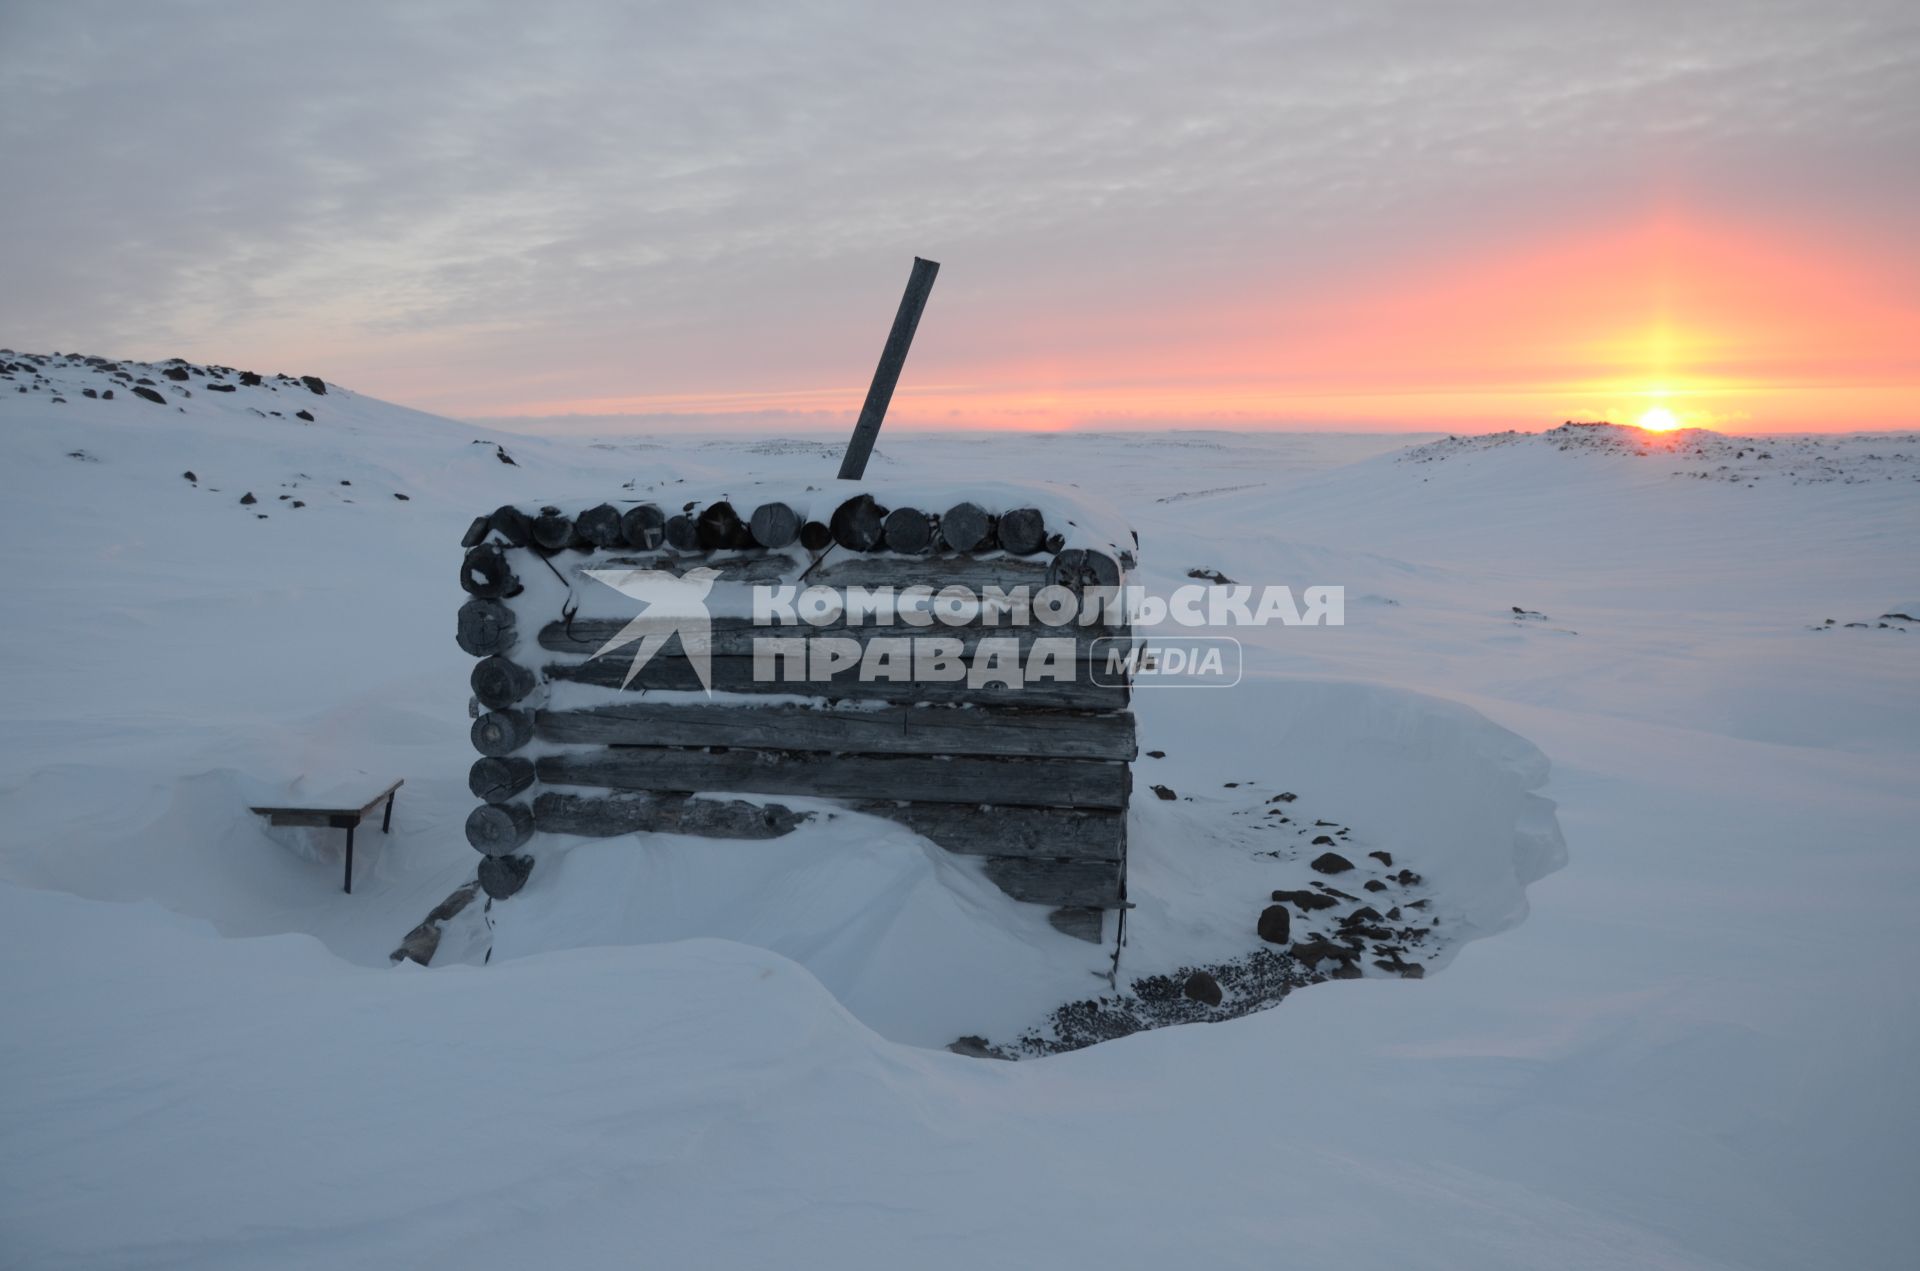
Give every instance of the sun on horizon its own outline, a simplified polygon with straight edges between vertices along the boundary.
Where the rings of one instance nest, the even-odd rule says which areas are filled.
[[[1636,422],[1639,428],[1653,432],[1667,432],[1681,427],[1681,422],[1671,409],[1665,406],[1654,406],[1645,411]]]

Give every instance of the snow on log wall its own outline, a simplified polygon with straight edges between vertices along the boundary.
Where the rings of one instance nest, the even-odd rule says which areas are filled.
[[[481,802],[466,823],[486,891],[501,900],[520,890],[552,836],[616,836],[645,830],[741,839],[779,836],[818,810],[817,799],[898,821],[951,852],[985,858],[986,873],[1014,899],[1050,906],[1055,927],[1097,941],[1105,912],[1125,903],[1127,805],[1136,746],[1129,685],[1095,660],[1132,639],[1117,603],[1133,555],[1058,509],[1007,505],[960,499],[939,510],[885,505],[869,493],[823,505],[805,493],[737,508],[725,500],[672,510],[641,502],[579,509],[503,507],[475,521],[465,537],[458,642],[475,659],[472,791]],[[991,599],[1004,595],[1039,600],[1044,596],[1098,616],[1053,626]],[[846,608],[849,595],[915,595],[920,597],[872,614]],[[960,679],[923,673],[936,653],[958,659]]]

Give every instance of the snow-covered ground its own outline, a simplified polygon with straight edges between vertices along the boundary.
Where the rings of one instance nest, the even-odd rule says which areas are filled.
[[[1920,625],[1882,614],[1920,614],[1920,436],[1740,440],[1591,429],[1440,441],[1287,435],[890,435],[870,471],[892,482],[1049,478],[1119,507],[1141,535],[1140,580],[1163,591],[1205,568],[1246,584],[1345,585],[1347,626],[1247,631],[1247,679],[1235,690],[1142,690],[1135,823],[1126,978],[1247,953],[1267,889],[1303,886],[1308,826],[1324,818],[1418,872],[1437,919],[1425,977],[1316,984],[1244,1019],[1157,1030],[1046,1059],[994,1064],[939,1049],[963,1033],[1009,1042],[1061,1002],[1105,993],[1109,952],[1064,938],[958,861],[882,823],[817,825],[763,844],[627,839],[574,848],[493,913],[486,965],[389,966],[397,939],[474,869],[464,838],[468,660],[452,642],[459,537],[472,516],[504,502],[831,478],[838,441],[516,438],[284,378],[106,369],[0,354],[0,472],[5,482],[0,648],[12,669],[0,737],[0,1018],[0,1266],[501,1265],[1905,1266],[1915,1240],[1917,1008],[1904,974],[1920,890]],[[340,894],[336,834],[263,829],[248,803],[404,775],[391,838],[364,832],[354,895]]]

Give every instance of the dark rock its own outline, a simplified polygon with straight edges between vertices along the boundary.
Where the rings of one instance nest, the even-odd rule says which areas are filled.
[[[182,473],[183,478],[195,483],[197,483],[197,476],[192,470],[188,470]]]
[[[952,1053],[968,1057],[1013,1061],[1016,1057],[989,1042],[986,1038],[976,1035],[969,1035],[957,1039],[946,1047]]]
[[[1397,921],[1401,919],[1401,911],[1399,907],[1395,906],[1389,910],[1386,916],[1387,919]]]
[[[1310,866],[1314,871],[1327,874],[1336,874],[1345,872],[1353,868],[1352,862],[1334,852],[1326,852],[1312,861]]]
[[[143,386],[135,386],[131,390],[135,395],[152,402],[165,405],[165,398],[159,393],[151,388]]]
[[[157,382],[147,377],[142,376],[133,382],[138,385],[151,387],[156,385]]]
[[[1339,964],[1330,974],[1331,979],[1346,980],[1363,978],[1363,973],[1360,967],[1353,962]]]
[[[185,381],[189,379],[188,371],[182,367],[169,367],[161,371],[163,375],[172,381]]]
[[[258,501],[252,492],[248,492],[243,495],[239,501],[243,505],[252,505]]]
[[[1272,797],[1268,802],[1289,803],[1296,801],[1298,796],[1292,792],[1283,792]]]
[[[1183,984],[1182,992],[1186,998],[1204,1003],[1209,1006],[1219,1006],[1223,1000],[1223,992],[1219,983],[1215,976],[1205,970],[1198,970],[1191,974]]]
[[[502,463],[511,466],[518,466],[516,462],[505,450],[503,446],[496,446],[496,457]]]
[[[114,400],[115,394],[113,390],[110,389],[101,391],[101,400]]]
[[[395,492],[393,496],[397,501],[410,501],[410,496],[404,493]]]
[[[1274,890],[1272,894],[1272,901],[1291,903],[1303,913],[1332,908],[1338,904],[1337,898],[1319,892],[1300,890]]]
[[[1147,757],[1158,759],[1165,757],[1166,752],[1159,750],[1151,750],[1145,753]]]
[[[301,508],[306,506],[305,501],[293,500],[290,505],[293,508]]]
[[[327,387],[324,381],[318,377],[303,374],[299,379],[310,391],[317,395],[326,395]]]
[[[82,390],[83,396],[93,399],[97,399],[99,394],[97,390],[92,388],[86,388]]]
[[[229,393],[236,391],[235,386],[229,384],[216,382],[205,385],[208,391],[224,392]]]
[[[1376,923],[1381,920],[1381,916],[1376,910],[1369,906],[1363,906],[1340,918],[1341,924],[1345,926],[1361,923]]]
[[[1291,913],[1283,904],[1274,904],[1263,910],[1257,924],[1257,933],[1262,940],[1274,944],[1285,944],[1290,940]]]
[[[257,373],[249,371],[244,371],[239,373],[239,378],[242,384],[246,386],[259,386],[262,382],[262,377]]]
[[[1403,869],[1395,876],[1395,880],[1403,886],[1413,886],[1418,884],[1422,881],[1422,877],[1411,870]]]
[[[1153,793],[1163,801],[1171,801],[1177,799],[1177,792],[1164,785],[1155,784],[1150,787]]]
[[[1294,944],[1290,950],[1291,957],[1310,968],[1316,968],[1323,960],[1333,960],[1345,963],[1354,961],[1358,956],[1357,952],[1321,937],[1316,937],[1310,941]]]
[[[1215,569],[1207,568],[1193,568],[1188,571],[1187,577],[1205,581],[1218,585],[1233,585],[1233,581],[1223,573]]]
[[[305,422],[315,422],[315,416],[309,411],[303,409],[295,412],[295,417]]]
[[[1373,851],[1368,853],[1369,857],[1377,860],[1385,867],[1392,868],[1393,861],[1390,853],[1383,851]]]
[[[1364,889],[1370,892],[1377,892],[1386,890],[1386,884],[1378,879],[1368,880],[1364,885]]]
[[[533,858],[521,855],[483,856],[478,868],[478,881],[491,899],[505,900],[523,888],[534,864]]]
[[[1333,846],[1335,841],[1332,837],[1326,835],[1320,835],[1312,838],[1311,845],[1318,846]]]

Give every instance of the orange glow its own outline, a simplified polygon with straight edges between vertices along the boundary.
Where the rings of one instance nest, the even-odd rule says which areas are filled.
[[[976,270],[965,289],[935,294],[889,416],[889,426],[1024,428],[1215,426],[1475,431],[1549,427],[1567,419],[1638,420],[1663,409],[1684,425],[1740,432],[1920,428],[1920,253],[1839,230],[1728,219],[1694,211],[1629,224],[1578,224],[1523,241],[1490,233],[1405,248],[1397,256],[1241,263],[1211,276],[1185,269],[1074,285],[1036,284],[987,260],[949,262],[950,271]],[[777,427],[842,429],[858,411],[876,332],[839,328],[789,352],[786,322],[732,342],[707,327],[676,330],[629,365],[552,366],[519,384],[497,382],[435,396],[434,386],[366,383],[368,390],[460,415],[631,414],[774,420]],[[744,344],[767,353],[744,366],[715,354]],[[394,378],[407,376],[406,349],[394,347]]]
[[[1680,421],[1671,410],[1663,406],[1656,406],[1643,413],[1637,421],[1639,427],[1648,431],[1659,432],[1671,431],[1680,427]]]

